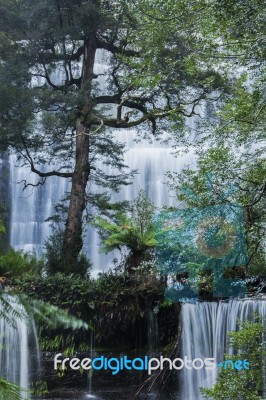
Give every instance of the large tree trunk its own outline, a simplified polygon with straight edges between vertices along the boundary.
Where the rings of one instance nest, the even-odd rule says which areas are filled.
[[[89,135],[91,106],[91,85],[93,77],[93,69],[95,61],[96,46],[95,41],[95,36],[92,34],[84,43],[85,46],[83,62],[81,90],[83,91],[84,99],[82,106],[80,108],[80,115],[77,121],[76,128],[76,154],[74,171],[72,177],[72,182],[71,193],[62,251],[62,261],[65,272],[73,273],[77,272],[77,265],[78,257],[83,245],[82,236],[82,218],[86,203],[85,200],[86,187],[89,177],[90,172],[89,157],[89,149],[90,139]]]

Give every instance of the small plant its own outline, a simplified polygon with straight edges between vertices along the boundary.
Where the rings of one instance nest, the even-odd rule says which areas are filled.
[[[31,386],[31,393],[35,396],[41,396],[45,395],[49,393],[47,385],[48,384],[44,381],[35,381]]]

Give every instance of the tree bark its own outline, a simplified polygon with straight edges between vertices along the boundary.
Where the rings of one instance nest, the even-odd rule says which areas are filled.
[[[90,173],[89,154],[90,136],[89,138],[91,106],[91,85],[93,77],[93,69],[95,61],[96,45],[95,35],[91,34],[84,44],[84,51],[82,73],[81,88],[84,92],[84,100],[80,110],[76,125],[76,149],[74,170],[72,176],[72,183],[68,213],[62,249],[62,261],[65,272],[72,273],[77,272],[78,257],[83,245],[82,234],[82,222],[83,212],[86,205],[85,198],[86,188]]]

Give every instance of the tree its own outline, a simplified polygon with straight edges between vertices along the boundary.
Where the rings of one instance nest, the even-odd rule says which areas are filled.
[[[202,22],[208,15],[208,7],[201,7],[201,1],[191,4],[181,1],[116,1],[100,0],[75,1],[49,0],[32,2],[28,0],[0,2],[1,42],[3,47],[1,67],[8,76],[1,90],[6,90],[8,101],[1,113],[1,137],[3,144],[13,148],[40,178],[39,184],[44,184],[46,179],[52,175],[70,179],[72,184],[62,250],[62,262],[66,272],[75,272],[75,265],[82,246],[82,217],[86,204],[86,189],[88,180],[114,188],[121,183],[128,183],[128,175],[107,176],[95,164],[100,155],[103,162],[117,168],[118,172],[123,170],[122,145],[112,140],[111,130],[128,129],[141,126],[144,132],[149,129],[154,134],[168,126],[164,120],[181,129],[186,118],[195,115],[200,104],[208,99],[218,99],[229,87],[225,85],[224,72],[220,74],[213,67],[213,63],[206,60],[197,49],[202,45],[202,38],[198,33],[202,28]],[[106,84],[103,91],[99,86],[99,80],[95,70],[97,50],[105,51],[109,66],[103,74]],[[55,165],[59,163],[60,167],[45,171],[40,165],[51,163]],[[169,26],[169,32],[165,28],[166,19]],[[61,79],[56,76],[59,70]]]
[[[246,270],[246,274],[260,274],[265,275],[265,248],[264,244],[265,228],[265,198],[266,192],[265,133],[266,112],[265,93],[265,25],[263,21],[265,17],[265,0],[260,0],[251,2],[227,0],[223,2],[215,1],[208,5],[210,13],[208,32],[215,32],[221,40],[209,42],[209,50],[212,49],[212,57],[225,61],[229,71],[236,72],[236,77],[231,91],[218,111],[212,104],[208,109],[209,119],[198,125],[198,139],[194,146],[197,159],[197,168],[188,167],[180,174],[170,174],[170,187],[175,190],[178,198],[189,206],[196,207],[217,204],[238,204],[244,208],[246,235],[249,253],[249,260]],[[212,177],[206,186],[207,177]]]
[[[252,153],[248,150],[243,152],[237,151],[237,146],[233,139],[230,144],[219,144],[210,148],[206,146],[198,146],[196,150],[197,156],[197,169],[189,167],[185,169],[179,174],[169,174],[169,188],[174,190],[179,200],[186,204],[187,207],[198,208],[218,205],[222,206],[237,205],[243,209],[244,217],[245,235],[248,252],[248,259],[244,269],[246,275],[265,275],[265,248],[264,244],[265,230],[265,195],[264,182],[266,170],[265,161],[261,155],[261,148]]]

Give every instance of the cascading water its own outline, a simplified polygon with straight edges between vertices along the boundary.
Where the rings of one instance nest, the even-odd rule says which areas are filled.
[[[16,158],[12,155],[10,159],[10,193],[11,205],[10,228],[10,243],[14,248],[34,252],[38,257],[42,252],[44,243],[51,233],[49,223],[44,220],[53,214],[53,208],[65,195],[70,189],[69,181],[62,178],[50,177],[44,185],[22,191],[22,186],[18,182],[37,182],[37,177],[24,167],[16,167]],[[227,332],[236,329],[238,320],[242,321],[254,318],[254,311],[266,316],[266,301],[258,300],[234,300],[227,302],[214,303],[183,304],[181,315],[182,332],[181,356],[191,359],[197,358],[214,357],[217,362],[222,361],[224,352],[228,351]],[[137,142],[139,133],[135,130],[118,130],[115,134],[117,140],[125,144],[125,163],[132,170],[136,169],[140,172],[135,176],[133,184],[125,187],[118,193],[112,193],[112,201],[133,200],[142,188],[157,207],[175,205],[175,200],[171,197],[163,184],[166,171],[179,172],[185,166],[193,164],[195,157],[192,150],[182,157],[176,158],[171,154],[172,149],[154,139],[147,141]],[[27,360],[29,356],[27,338],[28,327],[25,321],[14,319],[16,330],[5,321],[1,320],[1,332],[4,332],[0,338],[0,371],[1,375],[27,388],[28,377]],[[183,369],[180,379],[180,394],[182,400],[201,400],[199,387],[211,387],[215,382],[217,370],[189,370]],[[89,257],[93,261],[96,273],[108,268],[112,257],[99,253],[99,247],[100,241],[96,232],[89,227],[85,236],[85,242]],[[106,84],[104,74],[107,67],[104,52],[98,51],[94,73],[99,74],[99,87],[103,88]],[[150,336],[149,340],[151,347],[156,348],[156,341],[151,334],[158,331],[154,315],[150,314],[149,319]],[[99,192],[99,188],[91,184],[90,192]],[[110,175],[113,171],[106,166],[105,172]],[[189,123],[194,124],[195,120],[191,119]],[[56,79],[60,80],[60,74]]]
[[[43,186],[29,187],[23,191],[23,185],[18,182],[30,182],[34,184],[38,181],[38,177],[28,169],[17,165],[16,158],[13,154],[10,158],[10,193],[11,205],[10,228],[10,245],[17,250],[21,249],[32,252],[38,256],[42,255],[44,243],[51,233],[49,222],[44,221],[53,214],[54,207],[70,190],[69,179],[50,177]],[[115,131],[115,137],[117,141],[125,144],[125,164],[132,170],[139,170],[132,184],[125,187],[118,193],[112,193],[112,201],[132,200],[137,197],[140,190],[144,190],[149,198],[154,202],[157,207],[175,205],[175,199],[170,197],[166,187],[163,183],[166,179],[165,175],[167,171],[178,172],[186,165],[192,164],[194,160],[193,150],[177,158],[172,155],[172,149],[162,144],[154,138],[137,143],[136,141],[139,137],[139,133],[135,129],[128,130],[123,129]],[[89,228],[84,236],[85,248],[94,265],[94,273],[101,272],[111,266],[112,255],[107,256],[99,252],[100,240],[95,230]],[[100,93],[106,86],[106,79],[104,75],[108,67],[106,64],[108,60],[105,51],[98,51],[94,72],[99,75],[98,82]],[[109,175],[114,173],[109,166],[103,166],[103,160],[99,159],[102,169]],[[91,193],[97,193],[102,190],[91,183],[89,189]],[[54,77],[54,81],[60,81],[60,72]],[[194,124],[195,120],[190,119],[190,123]]]
[[[182,332],[181,343],[181,358],[187,357],[188,359],[203,358],[214,358],[217,363],[224,361],[224,353],[231,353],[228,344],[228,337],[227,332],[237,330],[238,326],[238,321],[255,320],[255,313],[260,314],[265,320],[266,314],[266,300],[245,300],[231,300],[228,302],[205,302],[197,304],[193,304],[187,303],[182,306],[181,317]],[[201,400],[200,388],[208,388],[214,385],[217,375],[218,370],[206,370],[203,368],[199,370],[189,370],[184,368],[180,377],[180,392],[182,400]]]
[[[38,257],[42,254],[44,241],[50,235],[51,231],[49,223],[44,221],[53,214],[54,206],[59,203],[64,194],[68,189],[68,180],[54,177],[47,181],[47,185],[40,186],[35,188],[30,187],[23,191],[23,184],[18,184],[24,180],[36,184],[38,180],[37,175],[29,172],[29,170],[18,165],[17,164],[15,155],[10,155],[10,194],[11,204],[10,227],[10,244],[16,250],[22,250],[32,252]]]
[[[148,346],[149,352],[154,351],[158,351],[159,339],[159,330],[158,323],[157,314],[154,310],[150,309],[149,308],[147,315],[147,330],[148,342]]]
[[[25,310],[16,297],[5,294],[2,294],[0,301],[0,376],[8,381],[15,383],[23,389],[21,396],[24,399],[29,399],[30,395],[27,391],[29,388],[30,370],[32,366],[32,362],[36,363],[37,369],[39,369],[39,358],[38,343],[35,326],[33,322],[26,313]],[[37,358],[32,356],[36,354]]]

